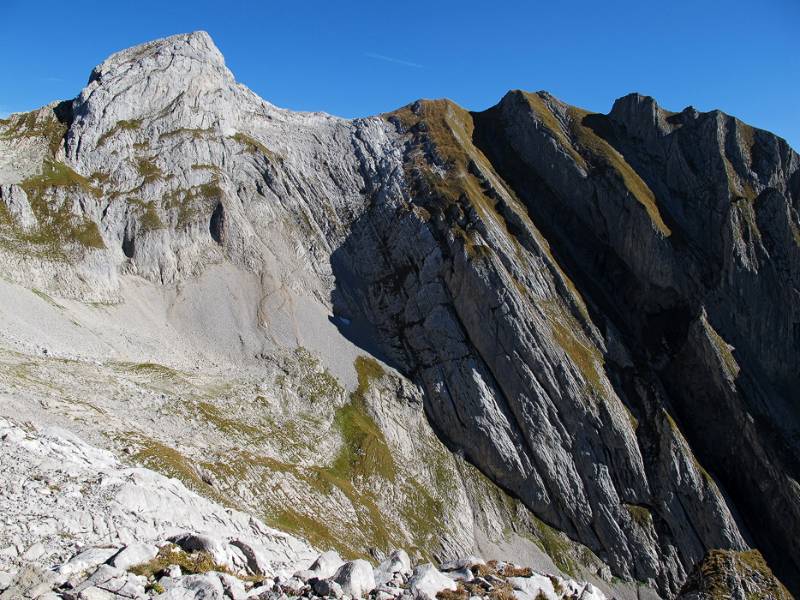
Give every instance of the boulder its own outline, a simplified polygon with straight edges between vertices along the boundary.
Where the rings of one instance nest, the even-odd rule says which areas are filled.
[[[323,579],[327,579],[333,576],[344,563],[343,561],[337,552],[331,550],[323,553],[317,558],[311,566],[310,570],[315,571],[318,578]]]
[[[445,590],[449,590],[453,591],[457,589],[457,585],[454,580],[441,572],[433,565],[428,563],[416,567],[409,581],[409,586],[414,598],[422,600],[436,600],[436,594],[441,591]]]
[[[401,596],[404,592],[403,588],[396,586],[383,584],[385,585],[379,585],[376,589],[377,592],[381,592],[389,595],[395,598]]]
[[[380,586],[390,581],[395,578],[396,574],[408,575],[411,571],[411,563],[407,553],[403,550],[395,550],[384,560],[380,563],[378,567],[374,570],[376,585]]]
[[[580,600],[608,600],[604,593],[591,583],[587,583],[585,586],[583,591],[579,597]]]
[[[444,572],[455,571],[463,569],[470,569],[476,566],[487,564],[482,558],[470,555],[465,557],[459,558],[441,563],[440,570]]]
[[[560,595],[556,594],[553,583],[548,577],[534,573],[531,577],[511,577],[507,580],[513,587],[518,600],[558,600]]]
[[[189,575],[176,580],[173,586],[168,589],[164,594],[159,595],[159,600],[224,600],[224,589],[219,577],[213,573],[204,573],[206,574]]]
[[[411,562],[407,553],[404,550],[400,549],[394,551],[383,561],[379,565],[378,570],[390,573],[395,573],[399,572],[406,573],[411,571]]]
[[[233,572],[251,572],[249,568],[251,563],[243,551],[237,546],[229,543],[224,539],[210,534],[186,532],[169,538],[169,540],[187,552],[203,551],[209,553],[217,564],[225,567]]]
[[[58,572],[62,575],[68,576],[95,568],[106,562],[118,552],[120,548],[90,548],[73,557],[64,564],[59,567]]]
[[[218,576],[223,587],[224,592],[227,597],[232,600],[245,600],[247,596],[243,583],[240,579],[224,573],[219,573]]]
[[[133,566],[149,562],[156,557],[159,551],[158,547],[152,544],[140,543],[136,543],[125,547],[115,555],[109,559],[108,564],[122,570],[126,570]]]
[[[314,578],[308,581],[313,593],[322,597],[330,597],[341,598],[344,594],[344,593],[340,585],[334,581],[327,579],[322,579]]]
[[[169,565],[166,570],[166,574],[168,577],[175,578],[181,577],[183,573],[181,567],[178,565]]]
[[[353,598],[365,598],[376,586],[373,569],[369,562],[359,559],[347,562],[337,570],[333,578],[334,582],[340,585],[344,593]]]
[[[289,591],[295,595],[299,595],[306,585],[304,581],[296,577],[292,577],[280,584],[283,589]]]
[[[301,570],[294,573],[293,577],[298,579],[304,582],[308,582],[310,579],[318,577],[317,572],[312,570]]]
[[[246,559],[248,572],[254,575],[265,575],[270,573],[271,569],[271,564],[267,555],[264,549],[258,545],[254,543],[239,539],[234,539],[230,541],[230,545],[238,549]]]
[[[263,584],[253,588],[247,592],[246,599],[257,599],[261,597],[268,597],[272,592],[273,584],[272,583],[268,584]]]
[[[107,600],[119,598],[140,598],[145,597],[145,587],[146,579],[109,565],[104,564],[97,568],[92,575],[62,595],[67,600]]]

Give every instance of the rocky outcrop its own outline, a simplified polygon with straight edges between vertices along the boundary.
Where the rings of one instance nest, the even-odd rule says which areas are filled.
[[[774,576],[758,551],[736,552],[715,550],[708,553],[701,562],[697,564],[678,595],[678,600],[709,600],[717,598],[729,598],[735,600],[745,600],[749,598],[760,598],[766,600],[779,600],[790,598],[790,594]]]
[[[289,597],[369,598],[373,600],[433,598],[444,589],[466,594],[458,572],[445,575],[429,564],[417,566],[412,577],[412,564],[407,552],[397,549],[376,566],[362,559],[343,562],[334,550],[318,555],[306,542],[271,529],[252,516],[228,509],[195,495],[177,481],[143,468],[125,468],[109,452],[93,447],[66,431],[56,429],[38,430],[0,418],[1,464],[5,486],[0,495],[0,509],[4,519],[0,537],[0,600],[126,598],[243,599],[248,598],[275,599]],[[487,598],[510,585],[529,587],[541,579],[561,590],[556,599],[578,590],[595,589],[589,584],[563,578],[556,574],[544,575],[507,563],[489,562],[471,557],[453,562],[481,569],[483,579],[475,580],[469,570],[470,593]],[[593,597],[606,598],[599,592]]]
[[[435,538],[404,505],[423,480],[426,513],[443,513],[457,532],[438,541],[440,559],[475,551],[477,533],[513,514],[522,531],[558,529],[591,550],[621,578],[646,582],[672,596],[711,548],[742,551],[755,544],[791,590],[797,588],[800,558],[792,541],[800,529],[797,388],[800,159],[781,139],[718,112],[666,112],[651,99],[632,94],[617,101],[608,115],[591,114],[542,93],[509,92],[496,107],[472,114],[447,101],[422,101],[380,117],[352,121],[277,109],[236,82],[209,36],[194,32],[116,53],[96,68],[78,99],[8,119],[0,130],[0,219],[4,223],[0,267],[5,277],[53,301],[47,323],[93,323],[100,346],[54,340],[67,357],[111,367],[99,346],[125,354],[140,348],[188,363],[181,368],[267,371],[306,336],[351,391],[349,395],[321,368],[295,382],[290,368],[279,376],[303,389],[294,396],[278,391],[277,376],[252,384],[299,414],[316,413],[321,427],[338,432],[311,450],[253,434],[253,413],[226,398],[226,415],[204,408],[199,413],[218,430],[212,450],[258,451],[240,471],[214,460],[195,470],[180,462],[177,471],[210,494],[223,490],[250,507],[282,495],[275,486],[245,487],[268,468],[297,499],[299,488],[334,500],[318,504],[319,512],[346,507],[363,552],[371,539],[386,547],[393,536],[377,525],[388,517],[428,552]],[[446,444],[519,502],[512,510],[469,475],[447,484],[460,458],[441,459],[431,427]],[[101,302],[127,317],[120,336],[104,333],[113,319],[70,312],[47,294],[77,302]],[[31,350],[36,324],[16,326],[10,347]],[[388,378],[355,359],[359,352],[372,354],[393,370]],[[280,513],[283,522],[312,531],[295,513]],[[131,450],[172,469],[151,447]],[[271,417],[283,424],[285,411],[267,400]],[[165,414],[165,427],[181,430],[174,415]],[[196,406],[222,394],[201,392]],[[447,495],[453,512],[436,508]],[[150,399],[139,406],[167,406]]]
[[[255,574],[264,571],[279,572],[306,561],[310,563],[317,554],[305,541],[275,530],[249,515],[221,507],[189,490],[181,483],[148,469],[125,467],[109,452],[89,445],[67,431],[53,428],[39,431],[0,418],[1,458],[4,485],[0,497],[0,508],[4,521],[0,534],[0,571],[20,570],[33,564],[43,568],[59,565],[57,571],[64,578],[107,563],[121,570],[152,559],[154,543],[170,541],[193,551],[204,551],[232,572]]]

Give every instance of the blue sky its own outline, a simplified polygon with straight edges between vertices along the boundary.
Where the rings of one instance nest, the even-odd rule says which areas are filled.
[[[619,0],[527,1],[428,1],[311,2],[171,0],[40,2],[4,0],[0,9],[0,113],[23,110],[77,95],[93,66],[118,49],[171,34],[203,29],[211,34],[238,80],[278,106],[301,110],[320,110],[347,117],[364,116],[394,109],[420,97],[449,97],[473,111],[492,106],[508,89],[547,90],[566,101],[594,111],[607,112],[615,98],[634,91],[654,96],[666,109],[679,110],[690,104],[703,111],[718,108],[786,138],[800,150],[800,0],[679,0],[656,2]]]

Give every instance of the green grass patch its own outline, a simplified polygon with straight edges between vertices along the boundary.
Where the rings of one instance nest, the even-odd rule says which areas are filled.
[[[571,577],[575,577],[578,569],[578,565],[573,556],[573,551],[572,544],[566,536],[537,518],[533,516],[536,533],[536,537],[542,550],[551,558],[558,569]]]
[[[74,243],[87,248],[104,248],[105,244],[96,223],[87,217],[73,214],[69,209],[66,201],[56,208],[48,199],[56,189],[61,189],[75,193],[89,195],[96,198],[102,193],[91,184],[89,180],[62,163],[48,160],[43,165],[43,172],[39,175],[27,179],[20,184],[27,195],[38,225],[33,232],[20,232],[16,235],[24,241],[46,247],[50,253],[61,255],[65,244]]]
[[[154,201],[145,202],[137,198],[128,198],[127,202],[131,205],[137,207],[139,215],[141,227],[144,232],[162,229],[166,227],[160,217],[156,208]]]
[[[0,126],[4,126],[5,130],[0,133],[0,139],[8,140],[28,138],[40,138],[46,140],[50,154],[54,157],[61,145],[67,130],[67,125],[59,120],[56,116],[55,111],[42,109],[37,111],[13,115],[9,118],[0,122]]]
[[[189,574],[199,574],[213,571],[217,572],[230,573],[226,567],[215,562],[210,553],[203,551],[188,553],[173,544],[168,544],[160,548],[158,555],[150,561],[142,564],[132,566],[129,570],[133,574],[150,578],[158,576],[172,565],[178,565],[184,575]]]
[[[297,511],[287,506],[277,511],[270,520],[276,528],[302,536],[317,547],[324,548],[342,548],[342,541],[334,531],[327,527],[319,520]]]
[[[251,442],[259,443],[264,441],[266,436],[263,430],[259,427],[227,417],[218,407],[209,402],[202,401],[197,404],[197,414],[220,431],[228,435],[239,435],[245,437]]]
[[[206,488],[207,484],[203,482],[188,459],[175,449],[156,440],[139,436],[134,436],[134,441],[139,447],[137,451],[132,457],[134,461],[165,475],[179,480],[189,487],[196,490]]]
[[[174,211],[175,215],[177,228],[182,228],[199,220],[208,218],[213,210],[214,202],[222,196],[222,191],[216,173],[210,181],[187,189],[178,188],[164,195],[164,208]]]
[[[639,527],[645,530],[649,530],[652,523],[652,516],[649,510],[645,507],[633,504],[624,504],[625,507],[632,519]]]
[[[161,134],[158,139],[167,139],[179,136],[187,136],[193,139],[201,139],[205,136],[213,133],[213,129],[209,128],[204,129],[202,128],[181,128]]]
[[[604,359],[602,353],[587,337],[574,316],[555,302],[539,302],[551,328],[552,333],[555,340],[582,374],[585,380],[595,392],[602,394],[603,390],[601,375],[603,371]]]
[[[198,163],[191,165],[191,170],[205,170],[210,171],[215,174],[221,173],[221,169],[217,166],[212,164],[202,163]]]
[[[278,155],[268,148],[260,141],[244,133],[238,132],[230,137],[244,147],[245,151],[254,154],[260,154],[274,161],[279,159]]]
[[[157,180],[163,176],[161,169],[157,166],[152,158],[139,158],[136,163],[137,169],[140,175],[144,178],[144,182],[147,183]]]
[[[358,356],[354,364],[358,377],[358,386],[351,396],[350,401],[335,412],[334,423],[343,437],[343,445],[331,467],[331,472],[343,479],[350,480],[360,477],[378,476],[393,482],[396,477],[396,467],[390,450],[382,432],[368,412],[365,401],[365,396],[372,382],[384,375],[382,367],[372,358]]]
[[[120,120],[109,130],[104,133],[98,138],[97,147],[101,147],[113,136],[122,131],[132,131],[137,130],[141,127],[142,121],[141,119],[137,119],[133,120]]]

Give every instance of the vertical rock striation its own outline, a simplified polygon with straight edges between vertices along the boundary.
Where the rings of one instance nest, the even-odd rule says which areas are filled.
[[[710,549],[741,551],[755,545],[791,590],[800,589],[800,555],[794,540],[800,531],[798,374],[800,370],[800,157],[781,139],[717,111],[669,113],[645,96],[629,95],[617,101],[608,115],[588,113],[543,93],[509,92],[494,108],[473,114],[448,101],[421,101],[380,117],[350,121],[315,113],[294,113],[272,106],[235,81],[209,36],[202,32],[168,38],[117,53],[97,67],[78,99],[2,122],[0,136],[0,200],[2,272],[13,280],[84,300],[124,302],[120,280],[136,275],[158,286],[179,286],[218,264],[232,264],[257,276],[263,293],[256,330],[239,334],[251,357],[265,352],[261,337],[275,340],[267,299],[280,296],[281,306],[309,300],[332,312],[341,334],[393,367],[423,391],[425,412],[439,436],[542,520],[592,549],[618,575],[654,584],[665,595],[675,594]]]

